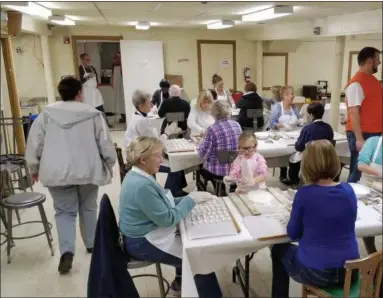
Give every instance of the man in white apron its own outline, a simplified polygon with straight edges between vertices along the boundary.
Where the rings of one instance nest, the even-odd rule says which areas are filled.
[[[117,53],[116,57],[115,57],[113,66],[112,75],[112,85],[115,91],[115,97],[114,110],[113,112],[121,115],[121,119],[118,121],[121,123],[126,123],[125,105],[124,88],[123,84],[122,73],[121,60],[120,53]]]
[[[170,98],[169,93],[170,84],[168,80],[162,79],[159,84],[160,88],[154,92],[152,99],[152,103],[155,110],[156,111],[158,111],[164,101],[165,100]]]
[[[80,54],[81,63],[82,63],[79,67],[80,80],[83,85],[83,103],[87,104],[100,111],[105,114],[104,103],[102,96],[100,92],[97,87],[99,79],[98,80],[98,75],[95,68],[90,65],[90,57],[87,53]],[[107,121],[106,115],[105,117],[106,121]],[[107,127],[110,127],[109,123]]]

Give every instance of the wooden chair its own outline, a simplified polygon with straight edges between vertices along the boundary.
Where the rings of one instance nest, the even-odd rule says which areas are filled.
[[[126,164],[125,164],[122,153],[122,149],[118,147],[116,143],[114,143],[115,149],[116,150],[119,167],[120,173],[120,180],[122,184],[124,178],[126,174],[131,168],[132,167]]]
[[[345,267],[346,271],[344,286],[319,288],[313,286],[305,285],[302,286],[302,297],[308,297],[308,295],[314,295],[318,297],[372,297],[379,298],[382,279],[382,273],[383,257],[382,259],[383,249],[377,252],[372,254],[365,258],[351,261],[346,261]],[[359,276],[357,281],[351,284],[352,270],[359,270]]]

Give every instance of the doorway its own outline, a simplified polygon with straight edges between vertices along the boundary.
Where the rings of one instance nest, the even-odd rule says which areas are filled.
[[[121,68],[115,73],[115,67],[114,60],[120,51],[120,42],[123,38],[119,36],[72,36],[72,46],[75,71],[77,78],[79,78],[79,69],[81,66],[81,61],[80,56],[84,53],[88,54],[90,58],[90,63],[96,70],[98,77],[98,88],[103,98],[105,113],[108,119],[109,124],[112,126],[111,131],[122,131],[126,129],[125,103],[124,96],[124,89],[122,77],[122,72]]]
[[[236,41],[224,40],[197,40],[198,77],[198,82],[199,90],[212,88],[212,78],[214,74],[220,75],[223,79],[226,89],[228,89],[232,92],[237,90],[236,65]]]
[[[263,56],[263,90],[265,96],[271,98],[272,94],[271,93],[271,87],[275,85],[279,85],[283,86],[288,85],[288,53],[264,53]]]

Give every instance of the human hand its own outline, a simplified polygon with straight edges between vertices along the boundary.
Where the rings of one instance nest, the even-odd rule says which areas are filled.
[[[292,129],[292,127],[288,124],[287,123],[283,124],[282,128],[283,127],[285,131],[291,131]]]
[[[303,119],[299,119],[298,122],[298,126],[303,126],[304,122],[303,123]]]
[[[188,196],[197,204],[199,204],[210,200],[217,197],[208,192],[198,191],[194,191],[190,193],[189,194]]]
[[[362,148],[364,143],[364,139],[360,139],[358,140],[357,138],[356,143],[356,150],[359,152]]]
[[[230,185],[236,182],[236,180],[232,177],[228,176],[224,176],[223,181],[225,185]]]

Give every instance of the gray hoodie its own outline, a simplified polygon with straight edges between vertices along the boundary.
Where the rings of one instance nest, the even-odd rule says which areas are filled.
[[[116,161],[116,152],[108,131],[105,120],[101,112],[83,103],[75,101],[65,102],[61,101],[47,106],[36,119],[32,125],[29,133],[25,157],[31,173],[39,175],[39,180],[45,187],[58,186],[92,184],[101,186],[111,183],[112,169]]]

